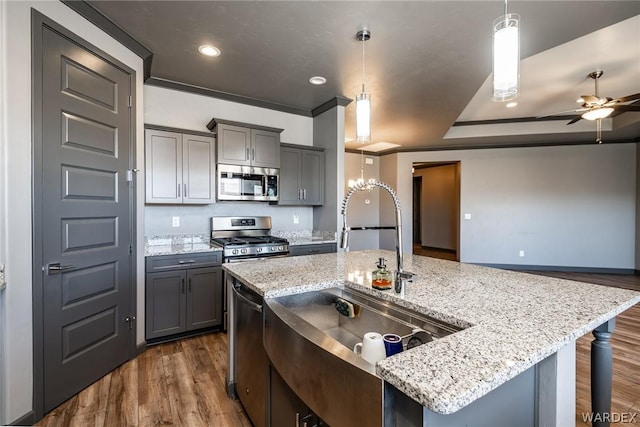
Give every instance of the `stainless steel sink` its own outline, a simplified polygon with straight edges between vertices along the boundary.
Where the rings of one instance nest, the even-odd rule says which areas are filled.
[[[298,317],[337,341],[349,349],[353,349],[355,344],[362,341],[364,334],[368,332],[378,332],[382,334],[393,333],[403,337],[403,343],[406,349],[409,340],[417,330],[427,332],[419,335],[424,343],[448,335],[461,329],[447,324],[446,324],[388,302],[377,299],[363,293],[347,288],[330,288],[325,290],[297,294],[276,298],[276,301]],[[352,318],[346,317],[338,312],[335,307],[335,302],[339,297],[361,308],[359,316]]]
[[[316,414],[330,425],[342,426],[351,425],[382,426],[383,408],[383,382],[375,373],[375,367],[352,351],[354,344],[361,341],[366,332],[393,333],[403,336],[405,345],[413,335],[419,335],[425,343],[455,332],[461,329],[349,288],[330,288],[322,290],[268,299],[264,302],[264,345],[272,365],[289,386]],[[339,313],[334,306],[339,297],[359,307],[360,315],[352,319]]]

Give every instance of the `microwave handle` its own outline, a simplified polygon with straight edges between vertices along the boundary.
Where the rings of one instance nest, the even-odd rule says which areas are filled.
[[[265,175],[262,175],[263,187],[263,197],[266,197],[268,193],[268,177],[265,173]]]

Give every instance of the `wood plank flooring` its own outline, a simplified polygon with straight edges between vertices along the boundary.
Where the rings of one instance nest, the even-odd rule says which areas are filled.
[[[36,425],[41,426],[173,426],[251,427],[240,403],[227,398],[224,385],[226,364],[227,336],[222,333],[214,333],[150,347],[146,352],[118,368],[52,411]],[[613,382],[612,413],[638,413],[636,423],[640,424],[640,304],[619,315],[612,340],[614,377]],[[593,336],[590,332],[577,341],[576,427],[590,426],[583,419],[581,413],[590,413],[590,346]],[[530,273],[640,290],[640,276],[529,271]],[[612,423],[615,427],[631,426],[628,424]]]
[[[50,427],[77,426],[110,427],[139,426],[179,426],[252,427],[239,402],[229,399],[226,394],[225,380],[227,341],[227,335],[223,333],[212,333],[150,347],[140,356],[124,364],[52,411],[36,425]]]

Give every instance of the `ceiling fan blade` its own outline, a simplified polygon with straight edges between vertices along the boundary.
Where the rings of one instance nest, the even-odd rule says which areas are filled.
[[[570,125],[577,122],[582,119],[582,116],[580,115],[577,116],[572,119],[572,120],[567,123],[567,125]]]
[[[613,100],[614,102],[619,103],[623,103],[631,101],[640,99],[640,93],[635,93],[637,94],[634,94],[619,98]]]
[[[588,108],[580,108],[578,109],[574,109],[558,112],[536,116],[536,119],[560,115],[562,114],[580,112],[588,111],[590,109]]]
[[[640,111],[640,105],[614,105],[610,107],[614,109],[614,110],[623,112],[634,111]]]

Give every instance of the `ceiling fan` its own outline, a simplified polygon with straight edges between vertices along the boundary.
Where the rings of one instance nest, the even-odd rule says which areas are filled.
[[[580,113],[569,121],[566,125],[570,125],[582,119],[596,121],[597,136],[596,142],[601,143],[601,120],[610,116],[614,116],[625,112],[635,111],[640,113],[640,105],[627,105],[626,103],[640,99],[640,93],[638,93],[614,99],[609,97],[600,97],[599,92],[598,80],[603,74],[603,70],[596,70],[587,75],[594,80],[595,86],[595,95],[583,95],[577,100],[582,103],[581,108],[561,112],[555,114],[560,114],[570,112]]]

